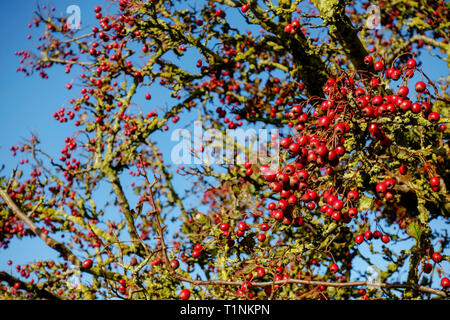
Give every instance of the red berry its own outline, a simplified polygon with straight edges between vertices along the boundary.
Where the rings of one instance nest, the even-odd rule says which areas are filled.
[[[241,221],[238,225],[238,229],[241,231],[245,231],[247,228],[247,227],[246,223],[242,221],[242,223]]]
[[[351,218],[355,218],[357,216],[358,212],[357,208],[351,207],[353,208],[349,208],[348,212],[348,216]]]
[[[318,124],[321,127],[328,128],[328,127],[330,124],[330,118],[327,116],[323,116],[319,119]]]
[[[383,243],[387,244],[388,243],[390,242],[390,239],[388,235],[383,235],[381,239]]]
[[[436,187],[440,185],[440,178],[436,176],[432,177],[430,180],[430,184],[432,187]]]
[[[440,114],[437,112],[431,112],[428,116],[428,121],[432,122],[433,123],[437,123],[440,119]]]
[[[427,113],[431,111],[431,104],[425,101],[423,102],[422,102],[420,106],[420,110],[424,113]]]
[[[400,78],[401,74],[400,70],[396,69],[393,69],[391,72],[391,78],[394,80],[398,80]]]
[[[267,223],[262,223],[260,226],[260,230],[263,231],[268,231],[270,227]]]
[[[223,223],[219,226],[220,230],[225,231],[227,231],[229,228],[229,224],[227,223]]]
[[[300,150],[300,146],[299,144],[294,142],[295,143],[290,144],[289,147],[289,153],[294,156],[298,154]]]
[[[190,296],[190,290],[186,289],[184,289],[180,292],[179,297],[183,300],[188,300]]]
[[[364,238],[362,234],[358,234],[355,238],[355,242],[358,244],[361,244],[364,240]]]
[[[248,11],[249,10],[249,6],[246,4],[245,4],[241,6],[241,11],[244,13]]]
[[[387,189],[386,183],[384,182],[379,182],[376,186],[376,190],[377,194],[381,197],[382,196],[386,193]]]
[[[83,261],[82,266],[84,269],[88,269],[92,267],[93,263],[94,262],[90,259],[85,259],[87,260]]]
[[[179,261],[175,259],[174,259],[170,261],[170,264],[173,270],[174,268],[174,270],[177,269],[179,266]]]
[[[408,69],[412,69],[416,67],[417,64],[415,59],[412,58],[408,60],[406,64],[406,66]]]
[[[291,139],[286,137],[287,138],[283,138],[280,142],[281,147],[285,149],[288,149],[291,144],[292,144],[292,140]]]
[[[332,264],[330,267],[330,272],[332,273],[336,273],[339,269],[338,265],[336,264]]]
[[[352,190],[348,192],[347,197],[350,201],[354,202],[358,200],[359,196],[358,192],[356,190]]]
[[[379,239],[382,235],[380,231],[377,230],[373,232],[373,238],[375,239]]]
[[[335,210],[340,211],[342,210],[343,206],[343,201],[341,200],[337,200],[335,201],[334,201],[332,205]]]
[[[396,180],[392,178],[389,178],[385,180],[385,183],[388,190],[390,190],[395,186],[396,182]]]
[[[284,29],[285,32],[287,33],[291,33],[292,29],[293,29],[291,24],[287,24]]]
[[[408,87],[404,86],[401,86],[398,91],[398,95],[404,98],[405,97],[408,95],[409,91]]]
[[[333,211],[332,215],[331,216],[335,221],[339,221],[341,219],[341,215],[339,211]]]
[[[438,252],[434,252],[432,255],[432,260],[437,263],[441,262],[442,260],[442,255]]]
[[[373,57],[369,55],[370,56],[366,56],[364,59],[364,63],[367,65],[369,65],[373,63]]]
[[[257,276],[261,278],[265,276],[265,269],[261,267],[259,267],[258,269],[257,267],[256,273],[257,271]]]
[[[380,71],[383,70],[384,66],[384,63],[382,61],[379,61],[375,62],[374,66],[374,70],[376,71]]]
[[[224,10],[220,9],[218,9],[215,13],[215,15],[221,18],[225,18],[226,14]]]
[[[407,69],[406,71],[405,69],[404,75],[405,73],[405,77],[410,78],[412,78],[414,75],[414,69]]]
[[[276,210],[272,211],[272,214],[273,218],[279,221],[281,221],[283,219],[284,215],[282,211],[280,210]]]
[[[430,263],[425,263],[424,266],[424,271],[427,275],[428,274],[432,271],[432,264]]]
[[[198,258],[196,257],[200,256],[201,252],[202,251],[194,249],[192,253],[192,257],[194,258]]]
[[[383,97],[380,95],[375,95],[372,99],[371,101],[373,105],[378,106],[382,104],[383,102]]]
[[[267,236],[263,233],[259,233],[257,237],[258,241],[262,242],[265,241],[266,237]]]
[[[441,280],[441,286],[444,288],[450,287],[450,281],[447,277],[443,277]]]
[[[415,86],[415,88],[416,92],[420,93],[424,92],[426,88],[426,84],[422,81],[418,81]]]
[[[408,170],[407,166],[404,164],[402,164],[399,168],[399,173],[403,175],[407,175],[406,174]]]
[[[372,78],[370,82],[370,85],[372,89],[374,89],[378,87],[380,83],[380,81],[376,78]]]

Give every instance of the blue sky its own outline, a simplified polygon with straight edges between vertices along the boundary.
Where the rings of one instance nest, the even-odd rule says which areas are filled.
[[[52,119],[52,113],[61,107],[68,105],[68,100],[73,97],[78,88],[75,84],[71,91],[65,90],[65,84],[71,81],[73,76],[64,74],[63,68],[56,68],[49,70],[49,80],[43,80],[36,74],[30,77],[15,71],[19,64],[19,59],[14,55],[15,51],[31,49],[37,42],[35,29],[30,29],[26,26],[31,23],[32,12],[36,7],[36,1],[20,0],[18,1],[4,1],[0,13],[0,34],[3,44],[0,53],[0,91],[1,103],[0,132],[0,164],[6,164],[6,170],[1,174],[8,176],[11,169],[15,166],[20,158],[12,158],[9,149],[23,138],[29,138],[32,133],[37,133],[48,153],[56,156],[64,145],[64,137],[71,135],[73,129],[72,125],[62,124]],[[38,241],[11,241],[11,249],[5,250],[0,249],[0,270],[11,270],[6,265],[7,259],[13,259],[14,265],[28,263],[44,255],[52,258],[56,258],[55,253]],[[50,4],[45,1],[40,3],[56,7],[56,12],[64,13],[66,8],[70,5],[78,5],[81,9],[82,27],[94,24],[93,7],[98,4],[103,5],[102,1],[53,0]],[[445,64],[437,59],[427,56],[423,61],[427,65],[426,72],[433,79],[448,75],[448,70]],[[170,134],[158,134],[159,143],[167,158],[174,143],[169,141]],[[167,92],[156,90],[152,90],[152,105],[164,106]],[[188,125],[190,120],[195,118],[195,112],[178,123],[177,127]],[[181,179],[177,178],[177,189],[187,185]],[[197,62],[193,53],[191,61]],[[33,35],[31,39],[26,39],[29,34]]]

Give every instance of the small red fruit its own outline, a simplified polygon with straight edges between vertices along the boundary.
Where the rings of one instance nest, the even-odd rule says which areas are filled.
[[[413,69],[415,68],[417,64],[415,59],[412,58],[408,60],[406,64],[406,67],[409,69]]]
[[[355,218],[357,216],[358,212],[357,208],[352,207],[350,208],[349,208],[348,212],[348,216],[351,218]]]
[[[280,142],[281,147],[285,149],[288,149],[291,144],[292,144],[292,140],[291,139],[286,137],[287,138],[283,138]]]
[[[175,259],[174,259],[170,261],[170,264],[173,270],[174,268],[174,270],[177,269],[179,266],[179,261]]]
[[[433,123],[437,123],[440,119],[440,114],[437,112],[431,112],[428,116],[428,121],[432,122]]]
[[[192,253],[192,257],[194,258],[198,258],[196,257],[200,256],[201,252],[201,250],[198,250],[194,249]]]
[[[379,239],[382,235],[380,231],[377,230],[373,232],[373,238],[375,239]]]
[[[265,269],[261,267],[259,267],[259,269],[258,267],[256,271],[257,275],[257,276],[261,278],[265,276]]]
[[[442,260],[442,255],[438,252],[434,252],[432,255],[432,260],[437,263],[441,262]]]
[[[447,277],[443,277],[441,280],[441,286],[444,288],[450,287],[450,281]]]
[[[369,55],[370,56],[366,56],[364,59],[364,63],[367,65],[369,65],[373,63],[373,57]]]
[[[84,269],[88,269],[92,267],[93,263],[94,262],[90,259],[87,259],[83,261],[82,266]]]
[[[403,175],[407,175],[406,174],[408,170],[407,166],[404,164],[402,164],[399,168],[399,173]]]
[[[215,15],[221,18],[225,18],[226,14],[224,10],[220,9],[218,9],[215,13]]]
[[[341,219],[341,215],[339,211],[333,211],[332,215],[331,216],[335,221],[339,221]]]
[[[401,86],[398,91],[398,95],[404,98],[405,97],[408,95],[409,91],[408,87],[404,86]]]
[[[359,196],[358,192],[356,190],[352,190],[348,192],[347,197],[350,201],[354,202],[358,200]]]
[[[247,228],[247,227],[246,223],[242,221],[242,223],[241,221],[238,225],[238,229],[241,231],[245,231]]]
[[[248,11],[249,10],[249,6],[246,4],[245,4],[241,6],[241,11],[244,13]]]
[[[188,300],[190,296],[190,290],[186,289],[183,289],[180,293],[179,295],[182,300]]]
[[[270,227],[267,223],[262,223],[260,226],[260,230],[263,231],[268,231]]]
[[[420,93],[424,92],[426,88],[426,84],[422,81],[418,81],[415,86],[415,88],[416,92]]]
[[[297,143],[293,143],[289,145],[289,153],[294,156],[298,154],[300,150],[300,145]]]
[[[428,274],[432,271],[432,264],[430,263],[425,263],[424,266],[424,271],[427,275]]]
[[[361,244],[364,240],[364,239],[363,235],[360,234],[355,237],[355,241],[357,244]]]
[[[430,180],[430,184],[432,187],[436,187],[440,185],[440,178],[436,176],[432,177]]]
[[[377,71],[382,71],[384,67],[384,65],[382,61],[378,61],[376,62],[375,62],[374,66],[374,70]]]
[[[377,194],[381,197],[382,196],[386,193],[387,189],[386,183],[385,182],[381,182],[376,185],[376,190]]]
[[[323,116],[319,119],[318,124],[321,127],[328,128],[328,127],[330,124],[330,118],[327,116]]]
[[[336,273],[339,269],[340,268],[336,265],[338,264],[332,264],[330,267],[330,272],[332,273]]]

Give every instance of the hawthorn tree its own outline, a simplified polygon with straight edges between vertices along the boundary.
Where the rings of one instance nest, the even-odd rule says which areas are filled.
[[[21,59],[18,71],[48,79],[48,68],[63,69],[74,78],[66,86],[67,91],[80,87],[68,104],[53,113],[54,120],[73,127],[73,134],[65,138],[60,155],[47,154],[37,135],[10,148],[13,156],[22,157],[19,166],[0,178],[0,247],[8,251],[11,239],[29,237],[43,242],[59,254],[56,260],[41,259],[0,273],[2,299],[442,299],[448,299],[449,278],[448,234],[450,165],[448,137],[449,78],[434,78],[426,72],[434,67],[423,62],[435,60],[449,63],[449,4],[439,0],[353,2],[333,0],[294,1],[218,0],[191,2],[160,0],[119,0],[91,8],[99,24],[79,29],[72,28],[66,16],[56,16],[55,9],[40,5],[30,26],[42,32],[36,49],[15,52]],[[258,146],[264,150],[279,147],[271,162],[252,161],[250,146],[232,142],[233,162],[173,165],[160,150],[184,118],[200,121],[202,128],[225,134],[251,128],[276,130],[269,142]],[[208,150],[214,154],[224,151],[210,138],[200,148],[188,150],[198,160]],[[151,94],[158,91],[167,94],[163,107],[157,107]],[[376,268],[376,279],[367,279],[366,265]],[[248,157],[243,161],[236,161],[241,151]]]

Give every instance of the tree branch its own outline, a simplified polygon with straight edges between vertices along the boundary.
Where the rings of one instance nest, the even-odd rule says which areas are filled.
[[[61,297],[52,293],[52,292],[45,289],[40,285],[34,285],[30,283],[23,282],[23,281],[14,277],[6,272],[2,271],[0,271],[0,281],[5,281],[11,286],[12,286],[16,283],[20,283],[20,288],[25,290],[29,292],[32,292],[41,297],[45,299],[54,300],[61,300]]]

